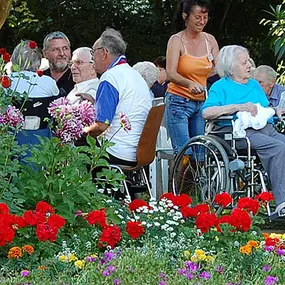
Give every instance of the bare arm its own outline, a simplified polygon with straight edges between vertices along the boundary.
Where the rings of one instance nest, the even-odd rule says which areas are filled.
[[[110,125],[100,122],[95,122],[95,123],[88,127],[85,127],[84,129],[84,133],[88,134],[95,138],[96,137],[102,134],[109,126]]]
[[[184,87],[188,88],[191,92],[196,93],[200,93],[204,91],[200,89],[200,84],[194,82],[180,75],[177,71],[178,64],[179,58],[184,51],[184,48],[182,44],[181,39],[177,36],[172,36],[169,40],[168,42],[166,56],[166,66],[167,76],[168,80]],[[196,91],[192,91],[193,88]]]
[[[254,116],[258,115],[257,114],[257,106],[252,103],[245,103],[243,104],[232,104],[224,106],[217,106],[209,107],[204,110],[203,111],[202,115],[204,119],[210,120],[215,119],[221,116],[222,115],[230,115],[236,112],[241,111],[245,111],[249,112]]]
[[[211,52],[213,56],[213,64],[214,64],[213,68],[208,77],[210,77],[216,74],[215,66],[216,64],[219,51],[219,47],[217,42],[214,36],[213,36],[209,34],[208,33],[211,48]]]

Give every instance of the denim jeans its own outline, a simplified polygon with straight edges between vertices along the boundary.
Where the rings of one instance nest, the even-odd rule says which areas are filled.
[[[166,93],[166,109],[165,116],[167,126],[171,140],[173,149],[175,153],[179,152],[186,142],[191,138],[195,136],[204,134],[205,124],[205,120],[202,118],[201,109],[203,102],[199,101],[194,101],[175,95],[171,93]]]

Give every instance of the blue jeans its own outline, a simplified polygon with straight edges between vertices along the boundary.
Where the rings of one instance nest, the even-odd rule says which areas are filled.
[[[171,140],[173,148],[175,153],[179,152],[186,142],[191,138],[195,136],[204,134],[205,125],[205,121],[202,116],[201,112],[201,108],[204,102],[198,101],[194,101],[166,92],[166,113],[165,117],[167,126]]]

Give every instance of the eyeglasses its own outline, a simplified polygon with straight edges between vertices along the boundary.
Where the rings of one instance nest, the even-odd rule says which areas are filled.
[[[194,16],[194,18],[197,22],[201,22],[203,19],[205,23],[206,22],[209,21],[210,17],[206,15],[206,16],[203,17],[199,16]]]
[[[95,48],[90,51],[92,56],[94,56],[94,55],[97,50],[104,49],[108,49],[105,47],[97,47],[99,48]]]
[[[68,65],[70,68],[73,64],[77,67],[81,66],[85,63],[95,63],[93,61],[87,62],[85,62],[81,60],[72,60],[70,61],[69,61]]]

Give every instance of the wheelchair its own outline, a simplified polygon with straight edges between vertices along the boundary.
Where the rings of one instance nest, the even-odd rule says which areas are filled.
[[[172,192],[176,195],[184,193],[190,195],[195,203],[206,203],[212,205],[216,194],[226,192],[232,195],[233,199],[233,204],[241,197],[253,197],[262,192],[266,192],[270,186],[268,175],[263,169],[262,165],[255,152],[251,147],[250,142],[248,138],[234,138],[231,127],[219,127],[222,121],[228,124],[232,122],[233,116],[222,116],[214,120],[206,122],[205,134],[193,137],[187,142],[175,157],[174,164],[171,175],[171,182]],[[266,211],[269,216],[271,215],[271,210],[268,203],[266,207]]]

